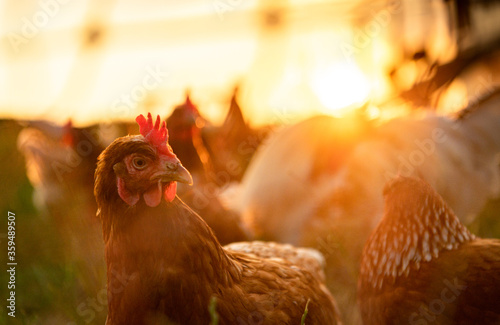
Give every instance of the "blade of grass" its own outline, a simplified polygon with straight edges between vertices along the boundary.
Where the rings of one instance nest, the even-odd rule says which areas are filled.
[[[208,308],[210,315],[211,320],[210,325],[218,325],[219,321],[219,316],[216,310],[217,302],[217,298],[214,296],[212,296],[210,300]]]
[[[308,306],[310,302],[310,299],[308,299],[308,300],[305,307],[304,313],[301,319],[301,325],[305,325],[305,320],[307,316],[308,312]]]

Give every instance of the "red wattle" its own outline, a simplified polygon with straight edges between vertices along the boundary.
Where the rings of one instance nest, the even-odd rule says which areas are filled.
[[[165,188],[164,193],[164,198],[167,202],[171,202],[174,200],[176,193],[177,186],[177,182],[172,182]]]
[[[117,180],[117,185],[118,193],[121,199],[126,203],[131,206],[133,206],[139,201],[140,197],[138,193],[132,193],[126,188],[125,183],[122,178],[118,177]]]
[[[158,180],[157,184],[153,185],[143,194],[144,200],[147,205],[151,207],[155,207],[159,205],[161,201],[162,193],[162,185],[161,180]]]

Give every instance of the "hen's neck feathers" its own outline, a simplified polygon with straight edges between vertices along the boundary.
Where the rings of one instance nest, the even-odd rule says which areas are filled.
[[[418,179],[400,177],[387,186],[384,191],[385,197],[385,210],[383,219],[374,231],[365,246],[362,259],[361,276],[371,284],[373,288],[379,289],[388,281],[393,283],[398,276],[408,276],[412,270],[418,270],[422,264],[437,258],[442,251],[455,249],[462,244],[476,239],[459,220],[443,200],[429,185]]]
[[[199,277],[205,277],[208,283],[226,285],[230,285],[232,279],[237,278],[239,273],[239,267],[221,246],[210,228],[200,217],[176,197],[173,202],[163,202],[158,206],[152,209],[141,202],[137,204],[135,209],[128,209],[124,215],[115,216],[111,225],[110,238],[114,241],[121,241],[131,243],[118,253],[124,257],[132,254],[154,256],[160,265],[163,259],[170,266],[181,271],[176,274],[170,273],[172,277],[178,276],[184,279],[188,273],[198,274],[203,269]]]
[[[113,277],[113,270],[123,270],[124,274],[140,279],[140,286],[148,289],[130,294],[107,292],[111,296],[109,311],[112,318],[120,318],[116,313],[130,312],[122,309],[123,304],[136,300],[133,304],[141,305],[142,295],[150,294],[146,309],[131,312],[155,312],[166,315],[168,319],[176,323],[191,322],[191,313],[194,318],[193,323],[202,323],[200,317],[208,324],[209,318],[207,307],[212,296],[218,293],[224,288],[230,288],[240,282],[243,270],[240,262],[234,259],[222,248],[206,223],[179,199],[175,198],[172,202],[163,202],[153,209],[142,202],[137,204],[135,211],[131,209],[123,215],[116,215],[112,220],[110,233],[106,246],[106,259],[108,271],[108,287],[115,288],[120,286],[120,280]]]

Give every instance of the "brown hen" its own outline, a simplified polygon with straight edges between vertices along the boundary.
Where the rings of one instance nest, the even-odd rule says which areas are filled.
[[[218,195],[218,186],[213,167],[213,155],[210,155],[202,137],[202,131],[208,123],[200,114],[187,92],[185,102],[181,105],[177,106],[167,120],[168,129],[171,134],[169,143],[176,154],[190,172],[194,181],[192,187],[179,184],[178,193],[182,200],[187,204],[207,222],[216,235],[220,243],[225,244],[237,241],[251,240],[253,236],[244,224],[237,213],[224,207]]]
[[[317,275],[302,267],[300,258],[290,261],[286,259],[292,248],[285,248],[282,256],[279,245],[270,246],[276,253],[276,258],[264,258],[236,250],[222,247],[207,224],[175,195],[177,182],[191,183],[192,179],[188,171],[184,168],[167,143],[167,132],[164,126],[160,128],[159,116],[154,127],[150,115],[147,120],[141,115],[137,120],[141,127],[141,135],[118,138],[100,156],[95,177],[95,194],[103,226],[108,276],[108,315],[107,324],[144,324],[173,322],[179,324],[209,324],[211,319],[208,309],[211,299],[215,298],[220,324],[299,324],[309,299],[306,324],[340,324],[339,315],[333,298]]]
[[[358,296],[364,324],[500,324],[500,241],[495,239],[480,239],[471,234],[439,195],[426,182],[415,178],[400,177],[387,185],[384,191],[385,197],[385,215],[366,244],[363,252],[358,291]]]

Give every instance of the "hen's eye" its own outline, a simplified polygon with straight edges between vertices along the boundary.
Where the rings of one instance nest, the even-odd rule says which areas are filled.
[[[133,167],[140,170],[145,168],[147,164],[147,163],[145,159],[140,157],[137,157],[132,160]]]

